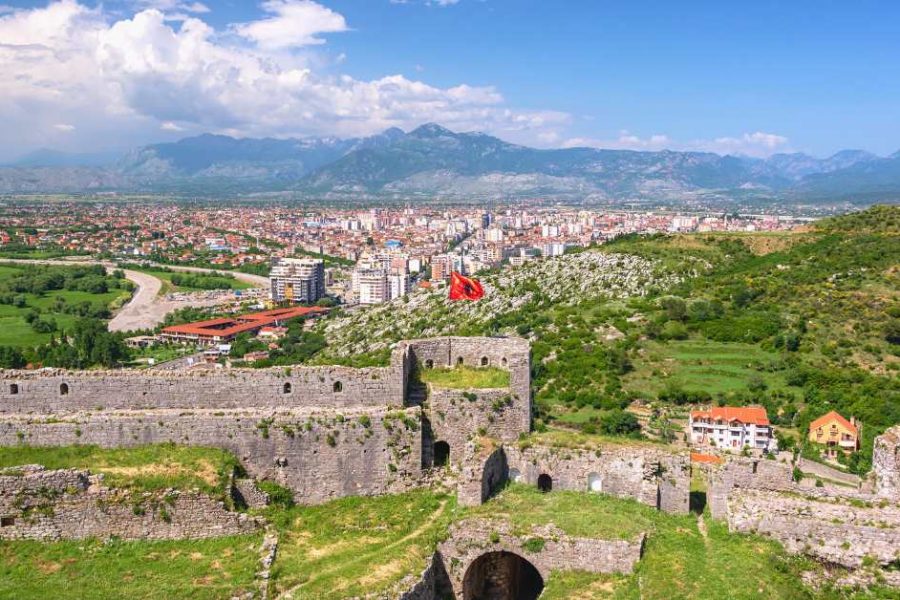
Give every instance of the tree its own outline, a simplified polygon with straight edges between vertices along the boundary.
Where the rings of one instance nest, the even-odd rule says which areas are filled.
[[[619,409],[614,409],[605,413],[600,419],[600,428],[601,432],[612,435],[633,435],[640,431],[640,426],[637,417],[629,412]]]
[[[21,351],[17,348],[9,346],[0,346],[0,368],[13,369],[19,369],[25,367],[26,361]]]

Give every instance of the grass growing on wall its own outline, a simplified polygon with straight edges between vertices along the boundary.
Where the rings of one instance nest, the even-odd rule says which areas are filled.
[[[175,541],[117,541],[79,540],[45,543],[33,541],[0,541],[0,598],[14,598],[18,600],[80,598],[100,600],[177,598],[199,600],[225,599],[244,595],[259,588],[253,577],[258,564],[262,533],[205,540]]]
[[[465,389],[483,389],[508,387],[510,382],[510,376],[508,371],[494,367],[477,367],[460,366],[453,368],[446,368],[420,369],[419,373],[422,381],[440,388]]]
[[[221,449],[181,446],[166,443],[132,448],[106,449],[93,445],[83,445],[59,447],[41,447],[21,446],[0,448],[0,467],[8,467],[26,464],[40,464],[49,469],[73,468],[88,469],[94,474],[104,474],[104,482],[106,486],[128,488],[139,492],[161,490],[169,488],[184,489],[198,488],[207,494],[223,494],[227,476],[238,462],[231,454]]]
[[[427,490],[418,490],[400,495],[365,498],[344,498],[321,506],[299,507],[271,514],[280,534],[278,554],[272,573],[274,588],[278,595],[291,590],[293,598],[337,599],[357,597],[389,590],[408,574],[421,574],[430,559],[440,538],[445,535],[455,506],[455,498],[436,494]]]

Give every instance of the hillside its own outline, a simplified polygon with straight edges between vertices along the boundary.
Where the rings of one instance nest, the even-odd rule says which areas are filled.
[[[774,236],[768,234],[633,236],[578,253],[481,275],[487,297],[476,303],[449,302],[444,288],[418,291],[408,298],[324,321],[320,327],[329,345],[314,359],[318,362],[345,361],[362,364],[385,361],[390,343],[416,336],[504,334],[521,335],[532,340],[534,388],[540,427],[556,425],[592,432],[629,433],[609,417],[637,400],[661,404],[675,416],[685,403],[765,404],[774,423],[786,432],[802,431],[812,419],[834,408],[863,420],[864,449],[848,461],[852,469],[867,471],[873,437],[900,419],[900,304],[898,207],[877,207],[865,212],[822,222],[815,231]]]
[[[490,197],[520,199],[549,197],[574,201],[607,201],[611,200],[683,202],[706,198],[727,201],[854,201],[895,200],[900,197],[899,156],[881,158],[860,150],[844,150],[822,160],[803,154],[777,154],[765,160],[706,152],[608,150],[590,148],[538,149],[509,143],[481,132],[459,133],[429,122],[407,133],[395,128],[367,138],[240,139],[208,134],[137,148],[113,163],[83,155],[67,155],[49,150],[36,151],[7,167],[0,167],[0,193],[105,191],[186,193],[202,195],[280,191],[299,197],[342,199],[379,198],[446,198],[469,201]]]

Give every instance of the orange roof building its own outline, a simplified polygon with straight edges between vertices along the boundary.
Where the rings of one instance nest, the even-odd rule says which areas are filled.
[[[808,441],[818,444],[825,445],[829,454],[835,454],[837,449],[847,453],[859,450],[859,428],[854,418],[848,420],[834,410],[816,419],[810,423]]]
[[[225,317],[166,327],[162,330],[160,337],[173,341],[189,342],[213,344],[225,342],[232,340],[241,333],[257,333],[265,327],[280,326],[293,318],[318,316],[324,313],[329,309],[318,307],[290,307],[270,310],[233,317]]]
[[[755,450],[767,452],[777,450],[777,444],[765,408],[761,407],[713,407],[707,410],[696,410],[690,412],[689,433],[691,443],[698,446],[703,446],[741,450],[746,447]]]

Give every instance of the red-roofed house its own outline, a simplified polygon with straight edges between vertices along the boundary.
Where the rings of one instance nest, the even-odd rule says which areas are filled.
[[[852,415],[849,421],[834,410],[814,420],[810,425],[808,437],[809,442],[825,445],[829,454],[835,454],[838,448],[847,453],[854,451],[859,449],[859,427]]]
[[[714,407],[707,410],[699,410],[691,411],[689,425],[691,441],[693,445],[736,449],[740,450],[746,447],[762,451],[776,451],[777,445],[765,408],[759,407]]]

